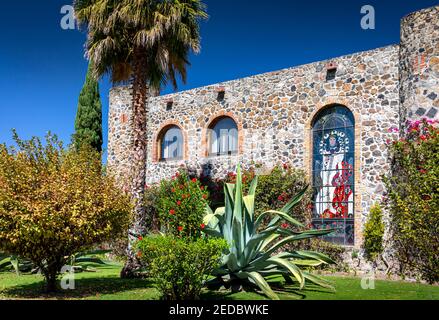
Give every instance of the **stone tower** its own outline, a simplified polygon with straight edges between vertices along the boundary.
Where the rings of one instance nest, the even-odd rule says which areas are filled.
[[[435,6],[430,8],[415,12],[402,19],[401,26],[400,61],[400,94],[401,104],[400,117],[402,126],[404,126],[406,120],[420,119],[425,117],[431,119],[439,119],[439,6]]]

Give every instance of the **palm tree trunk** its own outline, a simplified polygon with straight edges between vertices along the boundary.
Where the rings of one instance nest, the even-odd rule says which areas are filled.
[[[133,140],[131,162],[131,172],[130,176],[131,182],[131,193],[135,202],[134,215],[134,222],[129,232],[129,244],[127,250],[128,259],[121,273],[121,278],[132,278],[137,276],[137,271],[141,266],[132,247],[132,243],[136,240],[138,236],[144,234],[146,226],[141,222],[145,220],[145,209],[143,205],[143,201],[146,177],[147,136],[147,103],[149,89],[147,84],[146,63],[145,53],[138,49],[134,53],[133,78],[132,82],[133,97],[133,116],[132,120],[133,128]]]

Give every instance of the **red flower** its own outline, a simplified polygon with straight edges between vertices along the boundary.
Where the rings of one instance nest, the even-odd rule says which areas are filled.
[[[310,204],[306,207],[311,210],[312,208],[313,210],[313,204]]]
[[[178,231],[180,231],[180,233],[183,229],[183,227],[182,226],[178,226]]]
[[[198,182],[197,181],[196,177],[195,179],[194,177],[191,181],[194,183]]]
[[[140,236],[138,238],[139,241],[143,240],[143,238],[144,237]]]
[[[175,215],[175,211],[176,210],[172,209],[168,212],[172,215]]]
[[[207,199],[207,195],[205,194],[203,194],[202,198],[206,200]]]
[[[177,202],[178,207],[179,206],[181,205],[181,201],[179,199]]]
[[[424,174],[428,173],[427,172],[427,170],[423,169],[422,169],[418,171],[421,173]]]
[[[180,175],[180,173],[178,172],[176,172],[175,177],[179,177]]]
[[[138,251],[137,253],[137,257],[140,258],[142,257],[142,252]]]
[[[179,186],[181,190],[182,189],[185,187],[182,185]]]
[[[281,194],[278,198],[278,201],[283,201],[284,199],[282,195]]]
[[[200,227],[201,229],[205,229],[205,224],[201,224]]]
[[[290,226],[286,223],[282,223],[281,226],[283,229],[286,229]]]
[[[421,135],[420,138],[423,142],[424,141],[428,139],[427,138],[425,135]]]
[[[204,186],[202,186],[199,188],[203,191],[204,190]]]
[[[175,193],[175,188],[171,188],[171,192],[174,193]]]

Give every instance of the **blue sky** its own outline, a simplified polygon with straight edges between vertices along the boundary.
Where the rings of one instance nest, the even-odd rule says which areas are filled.
[[[342,55],[375,48],[399,42],[399,26],[401,17],[413,11],[439,4],[439,0],[393,0],[379,1],[371,0],[303,1],[281,0],[262,1],[258,0],[206,0],[210,19],[202,24],[202,53],[191,58],[192,65],[188,71],[188,82],[179,86],[179,91],[260,73],[267,72]],[[42,136],[49,130],[59,135],[67,144],[73,131],[78,95],[82,87],[87,66],[83,46],[85,34],[75,30],[64,30],[59,26],[62,15],[59,11],[63,5],[71,4],[71,0],[51,0],[37,1],[24,0],[1,3],[0,15],[0,142],[11,143],[11,128],[16,128],[21,137],[28,138],[33,135]],[[376,29],[364,31],[360,26],[361,7],[368,4],[373,5],[376,11]],[[101,96],[104,108],[104,141],[106,139],[109,82],[104,78],[101,82]],[[173,92],[172,88],[164,88],[164,93]]]

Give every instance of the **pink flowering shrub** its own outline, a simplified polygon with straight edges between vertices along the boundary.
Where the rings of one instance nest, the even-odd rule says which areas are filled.
[[[387,187],[387,195],[383,200],[389,210],[391,219],[392,237],[397,254],[404,273],[416,273],[423,279],[431,283],[439,281],[439,199],[438,195],[439,187],[439,135],[438,122],[424,119],[413,122],[408,122],[406,130],[399,139],[389,143],[390,155],[392,163],[392,174],[383,178]]]

